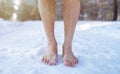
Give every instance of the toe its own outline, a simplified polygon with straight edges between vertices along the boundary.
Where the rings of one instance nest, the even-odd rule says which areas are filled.
[[[72,65],[73,67],[76,66],[77,62],[76,64],[76,61],[73,61]]]
[[[47,64],[47,61],[49,60],[45,59],[44,60],[43,62]]]
[[[43,55],[42,62],[45,63],[46,61],[46,60],[44,56]]]
[[[79,62],[78,61],[76,58],[73,62],[73,65],[75,65]]]
[[[50,62],[51,67],[52,66],[56,65],[56,63],[54,62]]]
[[[72,66],[75,66],[76,64],[74,60],[72,63]]]
[[[57,63],[57,61],[55,60],[50,60],[49,64],[52,66],[56,65]]]
[[[78,64],[79,60],[77,58],[75,62],[77,63],[75,64]]]
[[[44,62],[44,58],[42,58],[42,62]]]
[[[49,60],[46,60],[46,64],[49,64]]]
[[[64,65],[67,66],[72,66],[72,62],[71,64],[70,62],[66,60],[65,62],[64,60]]]

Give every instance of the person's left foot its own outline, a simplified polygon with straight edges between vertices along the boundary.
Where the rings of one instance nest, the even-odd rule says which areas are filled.
[[[63,61],[64,65],[68,66],[73,67],[78,63],[78,60],[74,55],[71,49],[72,48],[64,48],[63,46],[63,56],[62,54],[63,58]]]

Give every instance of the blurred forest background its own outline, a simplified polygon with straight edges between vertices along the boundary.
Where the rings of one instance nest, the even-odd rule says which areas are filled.
[[[80,20],[101,20],[105,21],[120,20],[120,0],[81,0],[81,7]],[[40,16],[38,10],[37,0],[0,0],[0,18],[2,18],[8,20],[18,21],[35,20],[40,20]],[[62,8],[63,0],[56,0],[56,20],[62,20]]]

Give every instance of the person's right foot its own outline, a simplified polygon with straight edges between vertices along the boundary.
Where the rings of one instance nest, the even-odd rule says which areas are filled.
[[[49,42],[46,53],[45,54],[42,58],[42,62],[51,66],[56,65],[58,60],[57,53],[57,43],[50,44]]]

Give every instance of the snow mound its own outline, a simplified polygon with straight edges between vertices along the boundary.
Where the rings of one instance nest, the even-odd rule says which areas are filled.
[[[59,55],[59,61],[57,65],[52,67],[47,65],[43,64],[40,60],[45,51],[47,42],[41,21],[33,21],[19,22],[15,22],[5,21],[1,19],[0,20],[0,74],[69,74],[116,74],[120,74],[120,22],[111,22],[91,21],[84,21],[78,22],[73,42],[73,50],[74,54],[78,57],[79,61],[79,63],[76,67],[72,68],[64,66],[62,62],[62,56],[61,58],[62,51],[61,53],[62,49],[61,47],[64,39],[63,26],[63,22],[61,21],[56,21],[55,24],[55,30],[56,38],[58,43]]]

